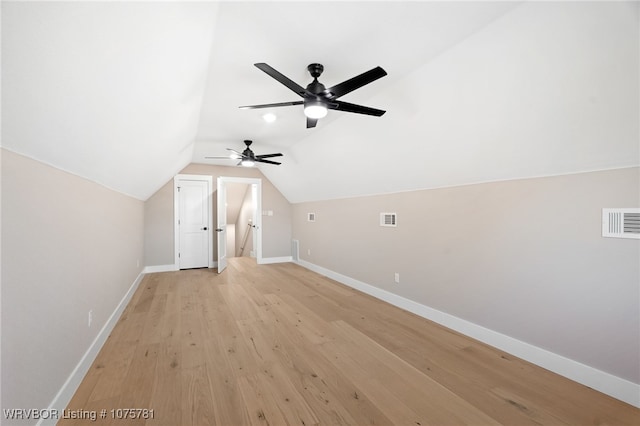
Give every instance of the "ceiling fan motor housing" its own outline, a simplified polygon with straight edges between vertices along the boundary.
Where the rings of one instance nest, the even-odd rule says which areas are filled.
[[[244,142],[247,147],[243,152],[242,155],[252,160],[255,158],[254,155],[253,151],[249,148],[252,143],[252,141],[250,140],[244,140]]]

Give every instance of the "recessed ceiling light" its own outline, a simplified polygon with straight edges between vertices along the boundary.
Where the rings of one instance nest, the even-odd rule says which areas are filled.
[[[274,113],[267,113],[262,116],[265,122],[270,123],[276,121],[277,117]]]

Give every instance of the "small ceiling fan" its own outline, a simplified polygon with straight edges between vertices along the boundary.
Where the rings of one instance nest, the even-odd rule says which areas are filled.
[[[238,159],[240,160],[237,165],[241,165],[245,167],[253,167],[257,162],[278,165],[282,163],[265,159],[268,158],[283,156],[283,154],[279,153],[257,155],[249,148],[253,141],[249,140],[244,140],[246,147],[242,153],[229,148],[226,149],[232,153],[228,156],[216,156],[218,157],[208,156],[204,158],[209,159]]]
[[[338,98],[378,79],[388,74],[379,66],[359,75],[327,89],[318,79],[324,69],[323,65],[316,63],[310,64],[307,68],[314,80],[304,88],[265,63],[256,63],[255,66],[303,98],[301,101],[284,102],[258,105],[241,106],[240,109],[252,109],[299,105],[304,105],[304,112],[307,118],[307,128],[315,127],[319,119],[327,115],[328,109],[377,116],[382,116],[386,111],[340,101]]]

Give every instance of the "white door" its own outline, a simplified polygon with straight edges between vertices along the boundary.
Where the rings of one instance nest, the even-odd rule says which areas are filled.
[[[177,234],[179,239],[178,246],[178,255],[179,269],[209,267],[209,243],[210,239],[209,220],[210,199],[209,194],[209,183],[201,180],[180,180],[177,187],[178,205],[178,225],[179,229]]]
[[[253,248],[252,253],[252,257],[258,257],[257,254],[258,242],[259,226],[257,205],[258,195],[258,184],[251,184],[252,198],[252,207],[253,211],[252,220],[252,225],[253,229],[252,236],[252,246]]]
[[[227,225],[226,210],[227,206],[226,193],[226,186],[224,181],[220,177],[217,180],[217,226],[216,230],[217,234],[217,251],[218,255],[217,262],[217,270],[219,274],[226,268],[227,264],[226,244],[227,236]]]

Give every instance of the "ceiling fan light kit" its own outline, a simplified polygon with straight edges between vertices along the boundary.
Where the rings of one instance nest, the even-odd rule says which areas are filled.
[[[323,118],[327,115],[328,111],[327,107],[320,101],[309,101],[305,102],[304,107],[304,113],[308,118],[317,119]]]
[[[307,119],[307,128],[312,128],[316,126],[318,120],[326,116],[329,109],[375,116],[382,116],[386,111],[359,105],[353,104],[338,100],[338,98],[378,79],[386,75],[386,71],[379,66],[327,89],[318,79],[324,70],[323,64],[315,63],[308,65],[307,69],[314,80],[304,88],[265,63],[256,63],[255,66],[291,90],[304,99],[300,101],[295,101],[255,105],[241,106],[240,109],[253,109],[300,105],[304,106],[304,113]]]

